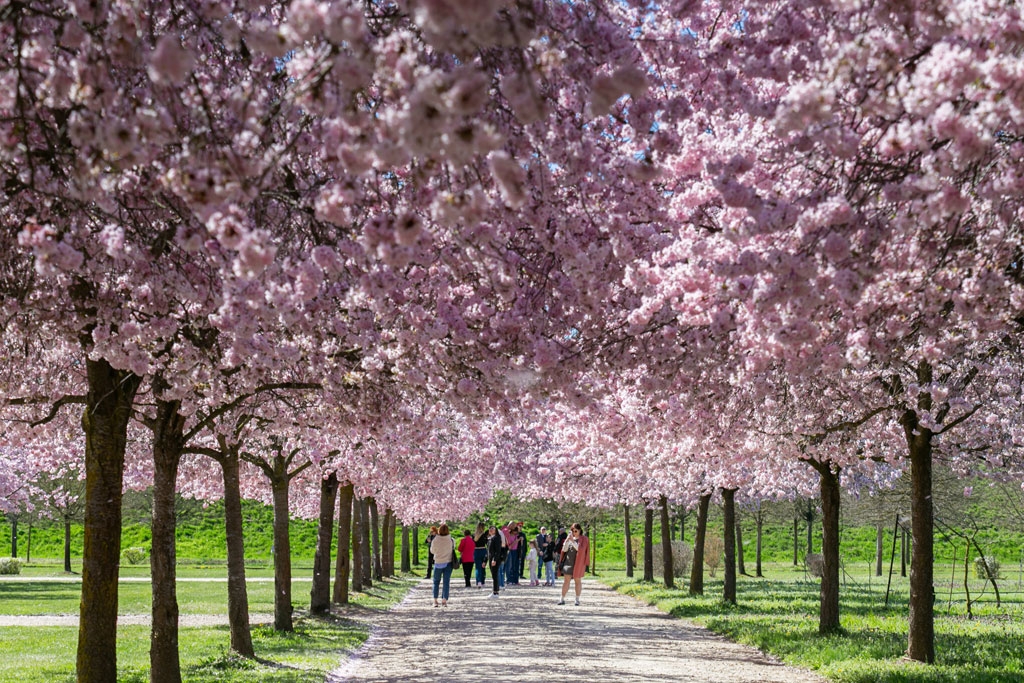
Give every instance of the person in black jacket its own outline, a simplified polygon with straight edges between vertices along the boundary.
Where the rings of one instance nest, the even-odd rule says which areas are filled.
[[[490,598],[495,598],[499,597],[499,575],[506,550],[503,537],[498,532],[497,527],[493,525],[488,528],[487,553],[487,561],[490,571],[493,587],[493,592]]]

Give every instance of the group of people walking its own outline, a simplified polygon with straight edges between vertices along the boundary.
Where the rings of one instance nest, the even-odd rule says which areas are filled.
[[[447,607],[453,569],[458,564],[462,565],[466,588],[470,587],[475,572],[475,585],[482,588],[486,582],[486,571],[490,572],[492,587],[491,598],[498,598],[504,586],[518,586],[528,570],[530,586],[541,586],[541,568],[544,575],[543,586],[555,586],[556,577],[563,577],[560,605],[564,605],[572,581],[575,585],[575,604],[579,605],[583,577],[590,563],[589,541],[579,523],[572,524],[568,532],[562,527],[557,535],[549,534],[546,527],[540,527],[539,532],[533,539],[528,539],[523,530],[523,522],[512,522],[500,528],[495,525],[487,526],[480,522],[473,533],[467,528],[458,542],[454,539],[447,524],[430,528],[427,578],[433,578],[433,597],[435,606]]]

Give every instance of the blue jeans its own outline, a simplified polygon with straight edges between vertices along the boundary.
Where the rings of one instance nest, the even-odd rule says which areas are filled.
[[[441,592],[441,596],[443,600],[447,601],[449,597],[450,582],[453,566],[450,561],[447,566],[443,568],[434,567],[433,572],[433,596],[434,600],[438,600],[439,590],[439,584],[441,584],[443,579],[443,588]]]
[[[505,565],[507,574],[506,579],[507,583],[516,584],[518,583],[519,557],[519,549],[509,549]]]
[[[506,561],[501,562],[497,567],[498,571],[499,585],[500,587],[504,587],[506,582],[506,576],[505,571],[507,562],[507,558]]]
[[[476,583],[481,585],[485,583],[486,579],[485,565],[487,556],[487,552],[486,548],[480,547],[475,549],[474,553],[475,571],[475,577]]]
[[[545,583],[549,583],[553,585],[555,583],[554,564],[554,560],[544,562]]]

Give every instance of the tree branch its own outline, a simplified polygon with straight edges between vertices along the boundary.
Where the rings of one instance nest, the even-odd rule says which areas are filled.
[[[34,427],[48,423],[56,417],[62,407],[69,404],[86,404],[87,397],[80,395],[67,395],[62,397],[52,404],[50,411],[45,417],[33,422],[30,422],[30,426]]]

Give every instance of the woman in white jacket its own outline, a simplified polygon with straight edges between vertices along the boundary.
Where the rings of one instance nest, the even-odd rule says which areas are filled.
[[[455,556],[455,542],[451,535],[447,524],[443,524],[438,528],[438,533],[430,543],[430,551],[434,558],[433,571],[433,592],[434,606],[447,606],[449,596],[450,582]],[[438,601],[440,587],[441,602]]]

